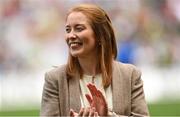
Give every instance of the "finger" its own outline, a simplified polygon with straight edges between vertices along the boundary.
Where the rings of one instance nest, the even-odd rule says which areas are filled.
[[[101,92],[97,90],[98,89],[94,86],[96,85],[90,84],[87,85],[89,89],[92,94],[91,93],[92,97],[91,99],[93,100],[91,104],[90,104],[93,108],[93,106],[97,107],[96,106],[100,101],[102,104],[102,101],[104,106],[106,102],[105,101],[104,97],[102,97],[104,99],[101,99],[101,95],[103,96]]]
[[[97,89],[95,85],[92,85],[92,89],[97,97],[99,97],[98,89]]]
[[[91,108],[90,110],[89,117],[94,116],[95,110],[95,108]]]
[[[85,108],[84,111],[83,116],[88,116],[90,112],[90,108]]]
[[[94,114],[95,117],[98,117],[98,113],[96,111]]]
[[[96,94],[98,98],[100,98],[104,97],[101,91],[99,90],[97,90],[97,94]]]
[[[95,92],[92,86],[93,85],[89,83],[87,86],[92,96],[96,95],[95,94]]]
[[[86,97],[90,105],[91,105],[93,101],[92,97],[88,94],[85,94]]]
[[[107,103],[104,96],[103,96],[102,92],[98,90],[99,98],[101,102],[105,107],[106,109],[107,107]]]
[[[84,112],[84,108],[81,108],[78,115],[81,116],[82,116]]]
[[[100,99],[103,98],[104,98],[104,97],[101,91],[97,89],[95,85],[91,84],[89,86],[92,91],[94,94],[92,96],[93,100],[96,100],[100,98]]]
[[[73,112],[70,110],[70,116],[74,116]]]
[[[99,90],[97,90],[97,96],[102,99],[105,100],[105,98],[101,91]]]
[[[93,96],[97,96],[97,87],[96,89],[95,85],[89,83],[87,86],[90,91],[90,92],[92,96],[93,98]]]
[[[70,116],[74,116],[73,117],[75,116],[74,111],[73,109],[70,109]]]

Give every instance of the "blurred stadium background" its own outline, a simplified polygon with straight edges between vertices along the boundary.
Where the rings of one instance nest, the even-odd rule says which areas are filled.
[[[0,116],[4,115],[13,116],[25,115],[38,116],[40,107],[41,97],[44,80],[44,73],[56,66],[66,63],[67,55],[67,47],[64,38],[64,22],[67,9],[76,4],[83,3],[92,3],[97,4],[106,10],[111,18],[115,29],[119,51],[117,60],[127,63],[131,63],[134,64],[140,68],[142,72],[142,77],[144,84],[145,93],[151,116],[180,116],[180,0],[0,0]]]

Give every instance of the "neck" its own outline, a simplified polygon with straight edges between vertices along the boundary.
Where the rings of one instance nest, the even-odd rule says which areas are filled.
[[[98,65],[97,67],[98,60],[97,62],[97,57],[94,56],[90,57],[78,58],[79,62],[84,74],[95,76],[98,72],[99,74],[99,70],[97,69]]]

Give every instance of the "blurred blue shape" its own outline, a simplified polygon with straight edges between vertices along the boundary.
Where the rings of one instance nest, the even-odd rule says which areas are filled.
[[[123,41],[119,43],[118,52],[117,60],[122,62],[125,63],[129,63],[134,64],[135,60],[135,54],[137,46],[136,42],[132,40],[127,40]]]

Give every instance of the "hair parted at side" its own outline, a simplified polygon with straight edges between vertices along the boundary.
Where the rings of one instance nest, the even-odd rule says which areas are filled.
[[[96,5],[90,4],[82,4],[78,5],[69,10],[67,16],[73,12],[80,12],[84,14],[88,19],[88,21],[95,34],[96,42],[99,46],[98,47],[98,52],[99,54],[97,56],[98,64],[98,68],[101,71],[103,79],[103,83],[104,87],[106,87],[110,85],[112,78],[112,64],[117,55],[117,48],[115,36],[111,21],[106,12],[102,9]],[[72,77],[77,73],[79,73],[81,78],[83,73],[77,58],[72,56],[73,55],[69,54],[68,59],[67,67],[66,69],[67,75],[72,76]]]

